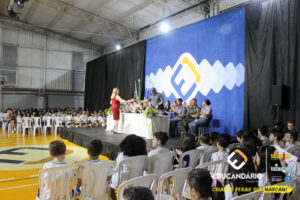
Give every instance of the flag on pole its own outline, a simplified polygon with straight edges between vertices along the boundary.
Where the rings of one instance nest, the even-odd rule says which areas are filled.
[[[137,97],[137,89],[136,80],[135,82],[135,86],[134,93],[134,97],[132,98],[136,99]]]
[[[139,100],[141,100],[141,93],[140,88],[141,90],[140,85],[140,79],[138,79],[138,85],[137,98]]]

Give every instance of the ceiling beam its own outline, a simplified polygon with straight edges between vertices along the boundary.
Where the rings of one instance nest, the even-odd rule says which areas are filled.
[[[133,34],[135,38],[136,36],[137,38],[137,31],[131,28],[130,28],[118,23],[100,16],[89,11],[81,9],[61,0],[36,0],[45,5],[52,8],[57,9],[62,8],[64,11],[66,13],[73,16],[77,16],[81,18],[84,21],[88,21],[91,23],[97,24],[101,24],[104,22],[115,29],[113,30],[123,35],[123,37],[132,37]]]
[[[55,16],[47,25],[47,27],[51,28],[52,27],[56,25],[63,17],[65,14],[65,12],[62,6],[61,9],[59,9]],[[68,0],[68,2],[73,2],[71,3],[75,4],[80,0]]]
[[[31,5],[26,14],[23,20],[23,21],[28,22],[30,21],[39,4],[39,2],[37,1],[32,1]]]

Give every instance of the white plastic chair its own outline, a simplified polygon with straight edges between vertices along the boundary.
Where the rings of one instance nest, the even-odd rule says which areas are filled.
[[[168,172],[162,175],[161,176],[158,181],[157,193],[156,200],[158,200],[169,199],[169,195],[172,194],[172,193],[177,194],[179,194],[181,200],[182,194],[182,190],[186,179],[188,174],[192,169],[193,168],[181,168],[183,169],[178,169],[174,171]],[[163,194],[163,186],[165,182],[168,182],[171,177],[173,178],[172,187],[170,193],[170,194]]]
[[[119,185],[125,181],[129,180],[136,177],[142,176],[145,168],[146,165],[147,167],[147,162],[148,156],[144,155],[140,156],[135,156],[129,157],[121,161],[118,168],[118,183],[116,188],[113,187],[113,189],[117,189]]]
[[[81,200],[90,199],[109,199],[109,194],[111,193],[106,191],[109,190],[107,179],[107,177],[112,175],[113,170],[114,162],[104,161],[102,161],[96,164],[83,168],[81,184],[81,192],[80,196],[76,197]],[[79,169],[80,171],[80,166]]]
[[[233,198],[232,200],[259,200],[259,199],[263,193],[262,191],[255,191],[257,192],[253,192],[243,195]]]
[[[65,165],[63,166],[56,167],[40,170],[39,175],[39,187],[40,191],[39,200],[56,200],[58,199],[73,200],[74,198],[72,194],[72,190],[76,191],[74,187],[77,183],[77,179],[78,165]]]
[[[226,173],[228,168],[228,164],[227,161],[221,160],[217,160],[219,161],[207,162],[209,163],[200,164],[196,167],[197,169],[200,168],[206,169],[215,174],[220,173],[224,174],[225,173]],[[187,190],[186,182],[184,183],[183,192],[183,197],[185,197],[187,199],[192,199],[188,193]]]
[[[24,117],[23,120],[23,125],[22,127],[23,131],[22,129],[23,134],[23,138],[25,135],[26,129],[28,129],[28,135],[31,133],[32,129],[32,119],[29,117]]]
[[[63,123],[62,125],[63,121],[61,117],[56,117],[55,120],[54,130],[54,134],[57,135],[57,131],[59,127],[60,128],[63,127]]]
[[[134,178],[122,183],[118,188],[118,200],[123,200],[123,194],[125,189],[131,187],[139,186],[149,188],[152,192],[154,197],[155,195],[157,182],[158,180],[158,175],[154,174],[149,175],[143,176],[142,176]]]
[[[53,118],[49,116],[47,116],[46,118],[45,116],[44,126],[43,127],[44,131],[43,131],[46,136],[47,130],[47,128],[51,128],[51,132],[53,135]]]
[[[203,168],[208,170],[213,173],[223,173],[223,174],[227,172],[228,166],[228,162],[223,160],[217,160],[219,161],[207,162],[209,163],[200,164],[195,168],[199,169],[197,168]]]
[[[166,152],[154,155],[150,157],[149,156],[148,163],[147,174],[158,174],[160,175],[170,171],[172,168],[173,162],[175,157],[175,153],[171,151],[167,152]]]
[[[200,159],[200,164],[207,163],[205,162],[210,162],[210,161],[212,154],[218,151],[218,148],[216,147],[213,148],[205,149]]]
[[[179,159],[179,168],[183,168],[184,166],[184,162],[183,158],[187,155],[189,155],[189,165],[188,167],[194,168],[196,167],[198,163],[200,158],[204,152],[204,150],[202,149],[197,149],[193,150],[187,151],[182,154]]]
[[[33,120],[33,135],[34,137],[37,129],[39,132],[40,133],[42,133],[42,127],[41,118],[39,117],[34,117]]]

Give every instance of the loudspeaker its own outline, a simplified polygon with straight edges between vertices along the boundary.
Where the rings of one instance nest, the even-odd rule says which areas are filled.
[[[284,87],[283,85],[272,85],[272,100],[271,98],[272,105],[282,106],[283,105],[283,101]]]

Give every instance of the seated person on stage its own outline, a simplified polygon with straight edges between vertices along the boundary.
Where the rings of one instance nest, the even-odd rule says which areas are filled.
[[[48,162],[43,165],[43,169],[51,168],[61,166],[67,165],[68,164],[64,162],[65,159],[66,147],[65,143],[61,140],[54,140],[56,141],[52,141],[49,145],[49,149],[50,155],[53,159],[53,161]],[[47,183],[42,187],[44,187],[43,190],[45,191],[44,195],[45,195],[42,199],[56,199],[55,197],[51,196],[52,193],[50,188],[49,188],[48,184],[51,185],[51,183],[48,183],[48,181],[54,182],[52,181],[53,177],[50,176],[49,173],[45,173],[45,179],[48,180]],[[58,178],[57,179],[57,185],[58,183],[57,191],[55,192],[59,193],[59,189],[60,189],[59,185],[60,185]],[[36,199],[39,199],[39,193],[38,191],[38,195]]]
[[[102,142],[98,139],[94,139],[96,140],[92,140],[87,146],[87,151],[89,158],[89,160],[79,163],[78,177],[77,188],[76,186],[76,191],[80,196],[81,191],[80,186],[81,188],[81,182],[83,174],[82,175],[83,171],[84,168],[95,164],[101,162],[108,162],[107,160],[103,160],[103,161],[99,159],[99,155],[101,154],[103,147]],[[87,191],[89,191],[93,190],[93,188],[86,188]],[[90,180],[94,178],[91,176],[87,178]]]
[[[154,136],[152,142],[152,147],[156,149],[151,150],[148,154],[148,157],[154,156],[154,155],[165,152],[169,152],[170,150],[166,148],[163,147],[166,143],[168,140],[168,136],[166,132],[158,132],[154,133]]]
[[[268,128],[265,126],[260,127],[262,128],[258,128],[258,136],[262,143],[265,144],[269,144],[270,142],[270,141],[268,137]]]
[[[209,145],[210,143],[210,135],[207,133],[202,133],[199,138],[200,138],[200,146],[196,148],[199,149],[204,149],[204,150],[212,148],[214,146]]]
[[[140,107],[139,103],[135,100],[130,104],[130,108],[131,112],[136,113],[140,113]]]
[[[125,189],[123,193],[123,200],[154,200],[154,197],[150,189],[145,187],[135,186],[137,187],[130,187]]]
[[[184,106],[182,104],[182,99],[180,98],[179,97],[176,101],[176,105],[171,111],[174,116],[174,118],[170,120],[169,135],[171,137],[175,137],[175,133],[176,127],[178,123],[179,122],[183,119],[186,112],[186,110]]]
[[[186,135],[188,132],[188,124],[193,121],[199,117],[200,111],[199,107],[197,105],[197,99],[195,98],[193,98],[190,103],[190,107],[188,111],[186,112],[185,116],[186,116],[183,120],[178,123],[178,128],[180,132],[182,135]]]
[[[167,99],[165,107],[163,111],[163,114],[168,115],[171,110],[171,107],[169,99],[168,101]]]
[[[202,103],[202,108],[201,110],[199,119],[196,120],[189,123],[189,129],[192,134],[196,136],[198,136],[198,128],[202,126],[208,126],[210,119],[212,115],[212,111],[211,104],[209,100],[210,99],[204,99]]]
[[[141,102],[149,102],[152,104],[150,105],[154,107],[158,110],[163,110],[164,108],[164,99],[162,94],[157,92],[158,91],[154,88],[151,88],[151,96],[147,99],[149,100],[145,100]]]
[[[219,151],[212,154],[210,162],[211,161],[226,160],[228,156],[228,152],[226,150],[230,143],[231,137],[227,134],[223,134],[219,135],[218,139],[217,146],[219,150]]]

